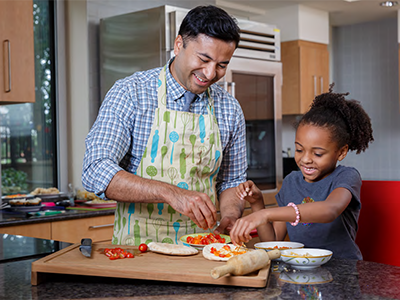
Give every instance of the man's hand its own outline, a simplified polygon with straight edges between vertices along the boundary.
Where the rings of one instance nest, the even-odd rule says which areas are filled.
[[[212,202],[208,195],[199,192],[193,191],[184,190],[179,188],[180,191],[175,193],[174,197],[167,199],[168,204],[172,206],[176,211],[185,215],[189,217],[196,225],[204,230],[214,227],[216,223],[217,217],[217,212],[215,206]]]
[[[178,212],[187,216],[199,227],[205,230],[215,226],[217,218],[217,212],[215,206],[207,194],[194,191],[189,191],[167,183],[159,181],[143,178],[125,171],[119,171],[112,179],[105,193],[108,198],[123,202],[148,203],[166,203],[172,206]]]

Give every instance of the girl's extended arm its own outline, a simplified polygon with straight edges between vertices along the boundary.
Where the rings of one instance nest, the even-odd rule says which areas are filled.
[[[251,237],[250,233],[253,229],[257,228],[258,231],[266,232],[266,236],[260,236],[260,238],[270,240],[270,237],[275,237],[275,240],[282,240],[284,237],[282,229],[282,224],[286,224],[283,222],[293,222],[296,218],[295,210],[291,207],[278,207],[268,209],[260,210],[236,221],[230,233],[233,244],[240,244],[249,241]],[[350,191],[344,188],[337,188],[331,192],[325,201],[322,201],[297,205],[300,212],[300,222],[309,223],[329,223],[336,219],[346,208],[349,204],[352,198],[352,195]],[[274,230],[272,230],[269,227],[272,221]]]

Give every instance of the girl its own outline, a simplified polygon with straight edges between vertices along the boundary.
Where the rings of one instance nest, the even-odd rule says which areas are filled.
[[[309,110],[296,125],[295,150],[295,160],[300,170],[293,172],[286,177],[276,198],[279,207],[264,209],[263,197],[259,188],[251,180],[241,184],[236,188],[238,197],[250,202],[253,213],[236,221],[230,233],[234,245],[251,240],[250,232],[256,227],[261,241],[281,241],[288,233],[290,241],[301,242],[308,248],[322,248],[332,250],[336,258],[362,259],[361,253],[355,242],[356,233],[358,227],[357,223],[361,206],[360,198],[361,178],[359,172],[353,167],[337,166],[337,162],[343,160],[349,151],[354,151],[358,154],[367,149],[369,143],[373,141],[372,131],[370,119],[358,101],[345,99],[346,94],[332,93],[333,83],[328,93],[322,94],[315,98]]]

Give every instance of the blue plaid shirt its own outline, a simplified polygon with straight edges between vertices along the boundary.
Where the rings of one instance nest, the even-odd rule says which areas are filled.
[[[97,118],[86,139],[86,151],[84,157],[82,179],[83,187],[88,191],[100,194],[105,191],[111,180],[118,171],[123,170],[134,173],[139,165],[150,135],[155,111],[158,105],[157,96],[157,83],[161,68],[136,73],[126,78],[117,81],[107,94],[102,104]],[[215,113],[220,131],[223,154],[223,158],[217,180],[217,191],[218,195],[227,188],[235,187],[246,180],[247,161],[246,156],[246,149],[245,122],[243,112],[237,100],[215,83],[211,88],[211,96],[214,100]],[[185,90],[173,77],[167,67],[167,109],[182,111],[183,97]],[[207,114],[207,108],[208,99],[204,91],[192,104],[190,111],[197,114]]]

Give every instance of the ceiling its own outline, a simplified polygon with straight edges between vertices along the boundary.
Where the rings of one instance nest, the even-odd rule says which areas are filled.
[[[400,9],[400,4],[393,7],[383,7],[379,5],[382,1],[370,0],[341,0],[329,1],[325,0],[313,1],[299,0],[295,1],[279,0],[281,1],[259,0],[217,0],[215,4],[238,16],[247,17],[262,15],[267,9],[280,8],[286,6],[290,6],[299,4],[317,9],[323,10],[329,12],[330,25],[335,26],[339,26],[348,25],[378,20],[388,18],[393,18],[397,17],[397,10]]]

